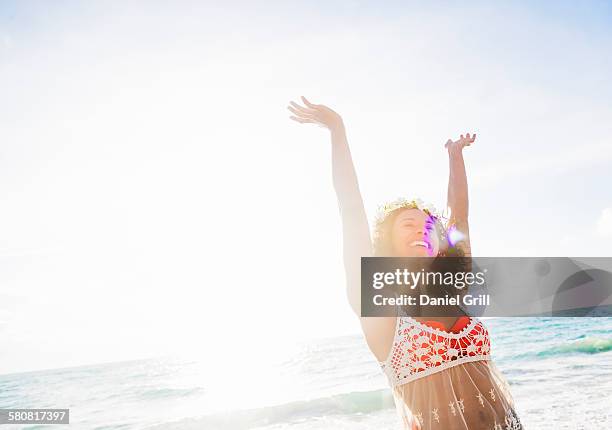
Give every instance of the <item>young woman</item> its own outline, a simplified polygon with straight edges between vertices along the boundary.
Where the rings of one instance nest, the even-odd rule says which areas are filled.
[[[407,316],[368,318],[360,316],[361,256],[429,257],[436,259],[447,255],[470,256],[467,182],[462,153],[463,148],[475,142],[475,135],[468,134],[455,141],[449,139],[445,146],[449,154],[450,172],[448,191],[448,208],[450,215],[446,223],[418,200],[399,200],[385,205],[377,220],[372,241],[342,118],[329,107],[312,103],[302,96],[303,105],[292,102],[288,108],[293,114],[290,118],[300,123],[312,123],[327,128],[331,133],[333,177],[343,228],[343,253],[349,303],[358,317],[369,348],[378,360],[391,385],[396,405],[405,429],[484,430],[519,430],[523,429],[514,409],[514,405],[506,382],[490,358],[490,343],[488,331],[477,318],[463,317],[414,318]]]

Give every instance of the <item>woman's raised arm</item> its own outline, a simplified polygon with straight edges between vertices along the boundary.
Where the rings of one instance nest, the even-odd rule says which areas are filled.
[[[449,139],[445,145],[448,151],[449,157],[448,208],[450,208],[451,216],[449,221],[449,225],[454,225],[456,230],[455,239],[462,241],[458,246],[463,250],[466,256],[471,256],[471,249],[469,233],[468,212],[469,212],[468,191],[467,176],[462,152],[464,147],[469,146],[475,141],[476,135],[469,134],[463,135],[456,141]]]
[[[288,108],[294,115],[289,118],[301,123],[313,123],[328,129],[331,134],[332,168],[333,183],[337,198],[342,222],[343,234],[343,256],[346,278],[348,299],[353,310],[359,317],[361,300],[360,292],[361,286],[361,257],[371,256],[372,251],[370,234],[368,222],[351,155],[342,118],[334,111],[327,106],[310,103],[306,98],[302,97],[303,106],[293,102]]]

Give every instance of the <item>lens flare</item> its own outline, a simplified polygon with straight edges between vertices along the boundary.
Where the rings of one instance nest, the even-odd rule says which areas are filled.
[[[457,243],[465,238],[465,236],[462,232],[457,229],[455,225],[454,225],[449,228],[448,233],[448,240],[450,245],[453,246]]]

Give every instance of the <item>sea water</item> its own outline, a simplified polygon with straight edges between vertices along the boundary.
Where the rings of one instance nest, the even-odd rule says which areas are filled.
[[[162,358],[4,375],[0,375],[0,408],[70,408],[70,425],[6,426],[2,428],[53,429],[201,429],[313,430],[318,429],[400,429],[399,422],[386,381],[360,334],[285,345],[272,355],[263,350],[248,350],[235,356],[218,356],[214,359]],[[526,429],[612,429],[612,318],[497,318],[484,321],[491,333],[493,358],[509,382],[519,415]]]

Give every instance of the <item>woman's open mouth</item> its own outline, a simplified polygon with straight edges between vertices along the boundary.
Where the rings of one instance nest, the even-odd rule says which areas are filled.
[[[423,241],[412,241],[409,246],[413,247],[420,246],[425,248],[429,250],[430,248],[429,244],[427,242]]]

